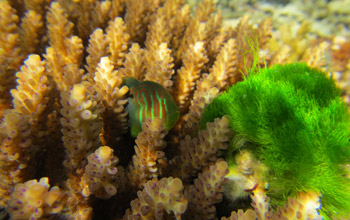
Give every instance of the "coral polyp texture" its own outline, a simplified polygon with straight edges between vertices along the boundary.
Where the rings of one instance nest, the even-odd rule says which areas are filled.
[[[269,67],[286,61],[290,54],[289,49],[272,50],[272,20],[268,18],[256,23],[250,22],[249,16],[243,16],[236,26],[224,26],[222,15],[213,0],[204,0],[193,9],[183,0],[0,0],[0,218],[17,219],[203,219],[231,218],[262,219],[264,215],[293,219],[292,215],[314,218],[320,210],[324,215],[333,210],[340,213],[348,204],[343,201],[348,189],[339,173],[349,176],[349,164],[343,164],[348,151],[345,147],[343,154],[327,151],[328,144],[340,149],[345,138],[333,122],[340,120],[344,115],[335,95],[339,90],[324,89],[327,83],[317,86],[318,79],[280,77],[281,82],[295,80],[301,84],[304,80],[322,95],[321,99],[311,98],[319,108],[319,115],[310,109],[308,120],[335,112],[333,120],[324,120],[318,126],[330,125],[328,132],[334,139],[317,138],[326,128],[317,130],[308,123],[300,122],[304,129],[309,129],[313,139],[309,139],[302,133],[278,137],[287,146],[286,151],[292,157],[290,138],[300,135],[306,146],[297,145],[303,158],[314,159],[305,164],[282,160],[277,164],[284,152],[274,148],[280,154],[262,154],[269,163],[257,155],[253,148],[243,149],[234,156],[236,163],[224,157],[226,152],[234,153],[231,139],[238,133],[232,128],[232,115],[221,114],[204,124],[200,124],[204,108],[218,96],[238,82],[245,80],[250,68],[265,65]],[[311,46],[303,60],[314,67],[323,67],[326,44]],[[226,200],[244,196],[242,204],[224,209]],[[257,115],[240,112],[239,120],[264,120]],[[288,175],[300,177],[297,183],[285,180]],[[311,169],[322,157],[324,161],[318,169]],[[230,185],[235,187],[227,197],[224,193]],[[271,76],[261,79],[268,82],[279,80]],[[312,174],[324,171],[319,179],[314,179]],[[280,184],[276,184],[273,174],[281,178]],[[275,106],[267,106],[273,112],[280,109]],[[324,183],[335,184],[322,189]],[[346,51],[346,43],[338,51]],[[290,114],[289,106],[285,106],[285,112]],[[296,97],[290,96],[292,105]],[[311,153],[307,146],[316,149]],[[304,165],[312,170],[301,169]],[[284,171],[292,166],[290,173]],[[328,172],[331,163],[335,166]],[[348,57],[339,55],[345,61]]]
[[[320,208],[319,213],[326,218],[334,218],[338,217],[349,218],[350,208],[350,181],[346,167],[349,163],[350,153],[350,116],[348,107],[342,100],[340,96],[341,92],[334,83],[324,72],[296,63],[297,64],[280,65],[250,73],[246,80],[238,83],[216,98],[205,109],[201,119],[203,124],[223,115],[227,115],[230,119],[229,127],[234,132],[226,156],[228,162],[236,172],[229,176],[240,178],[239,173],[245,175],[247,179],[255,175],[262,177],[256,180],[257,187],[267,188],[267,193],[273,206],[277,206],[289,196],[294,196],[301,192],[315,192],[320,194]],[[247,151],[256,161],[250,159],[240,160],[244,156],[237,157],[242,151]],[[292,215],[288,209],[280,209],[277,213],[285,213],[287,217]],[[242,181],[243,185],[248,188],[247,181]],[[263,169],[257,169],[262,166],[267,166]],[[228,188],[227,193],[233,190]],[[249,165],[244,165],[244,161]]]
[[[63,200],[64,194],[58,187],[54,187],[50,188],[47,177],[43,177],[45,178],[41,178],[39,182],[36,180],[31,180],[26,182],[22,184],[17,184],[14,189],[11,196],[11,202],[9,202],[9,211],[13,219],[40,219],[44,216],[60,212],[64,206]]]

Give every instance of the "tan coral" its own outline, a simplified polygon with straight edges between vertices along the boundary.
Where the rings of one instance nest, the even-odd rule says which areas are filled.
[[[236,49],[237,45],[235,39],[229,39],[222,48],[218,55],[214,64],[209,74],[203,74],[201,79],[197,80],[196,86],[191,103],[189,108],[188,117],[183,126],[183,133],[190,133],[191,130],[198,130],[198,122],[205,106],[207,105],[216,97],[220,90],[224,90],[229,84],[229,78],[234,79],[233,81],[237,82],[237,78],[239,78],[236,73],[237,51]]]
[[[119,76],[118,71],[114,70],[114,67],[110,61],[109,57],[102,57],[98,65],[97,70],[95,74],[94,80],[96,84],[96,88],[97,92],[103,95],[103,100],[105,106],[111,108],[117,108],[117,101],[123,97],[128,91],[127,86],[122,86],[122,78]]]
[[[67,197],[65,207],[61,214],[67,218],[72,219],[85,219],[87,220],[92,218],[93,210],[91,206],[90,208],[89,202],[89,198],[83,196],[83,190],[86,186],[85,182],[82,180],[81,176],[75,176],[71,175],[69,179],[67,180],[65,184],[67,189],[66,193]]]
[[[258,220],[267,220],[272,218],[272,212],[270,209],[269,203],[270,199],[269,198],[266,194],[266,192],[261,186],[257,186],[253,191],[253,194],[251,195],[250,196],[252,200],[252,206],[254,209]]]
[[[216,60],[208,76],[208,80],[210,80],[214,82],[214,86],[218,88],[220,90],[222,90],[227,87],[228,82],[229,80],[227,79],[232,78],[231,82],[237,82],[237,76],[235,76],[236,71],[237,53],[237,48],[236,41],[233,39],[229,39],[226,44],[224,44],[216,58]],[[199,87],[197,88],[200,90],[204,90],[203,88]],[[199,84],[199,86],[203,86],[203,84]]]
[[[347,65],[350,58],[350,39],[346,39],[345,37],[334,37],[330,48],[330,53],[332,61],[332,69],[335,71],[340,71],[342,72],[347,69]]]
[[[8,1],[0,1],[0,104],[3,106],[0,112],[2,112],[4,107],[5,108],[10,105],[9,96],[9,90],[14,87],[15,83],[14,78],[14,73],[19,66],[20,61],[21,61],[20,57],[19,38],[19,34],[16,32],[19,19],[14,8],[12,8]]]
[[[165,129],[163,123],[165,121],[159,118],[155,118],[152,120],[148,118],[142,126],[142,131],[137,135],[135,150],[135,154],[132,158],[132,162],[129,166],[129,170],[128,177],[131,182],[132,186],[139,188],[143,188],[143,184],[147,181],[157,177],[162,174],[162,170],[166,164],[166,160],[164,152],[162,151],[166,145],[164,138],[167,133]]]
[[[16,73],[17,83],[17,88],[10,91],[13,97],[13,104],[14,108],[17,112],[30,117],[32,137],[31,136],[32,142],[35,146],[32,150],[32,155],[34,155],[40,150],[45,149],[47,134],[48,136],[47,127],[45,121],[52,107],[49,101],[52,94],[52,81],[49,80],[47,72],[45,68],[45,62],[41,60],[39,55],[34,54],[29,56],[28,59],[24,61],[24,65],[22,65],[20,71]]]
[[[188,114],[185,119],[182,132],[185,133],[189,133],[194,130],[198,129],[198,122],[205,106],[209,104],[214,97],[216,97],[219,91],[223,90],[228,86],[238,82],[242,78],[241,74],[246,72],[248,66],[252,66],[256,57],[253,56],[254,53],[247,53],[247,51],[259,49],[258,45],[254,45],[253,36],[257,35],[257,31],[249,22],[249,17],[245,16],[241,20],[238,26],[232,31],[228,31],[229,36],[226,42],[221,43],[227,46],[222,46],[218,55],[217,56],[215,61],[209,61],[209,63],[214,63],[209,74],[202,74],[202,77],[196,82],[196,89],[193,95],[193,99],[189,108]],[[272,35],[268,34],[265,35],[259,34],[265,39],[261,41],[266,41]],[[267,26],[266,29],[271,28],[271,26]],[[260,41],[258,37],[256,41]]]
[[[224,186],[227,181],[225,177],[228,172],[228,164],[224,161],[219,159],[212,165],[206,168],[199,174],[197,179],[194,180],[194,184],[185,189],[185,195],[188,200],[188,208],[187,217],[191,219],[211,219],[215,218],[216,213],[216,209],[214,204],[221,202],[223,196]]]
[[[39,48],[40,40],[39,36],[43,33],[43,19],[41,15],[34,11],[28,11],[25,15],[25,16],[22,20],[20,28],[21,28],[19,37],[20,37],[22,46],[21,44],[22,49],[25,54],[37,53]]]
[[[264,19],[259,25],[257,29],[258,33],[257,33],[259,41],[258,43],[259,47],[259,48],[263,49],[267,46],[268,42],[271,38],[272,34],[272,19]]]
[[[127,27],[128,32],[130,35],[130,39],[134,42],[138,42],[139,44],[143,40],[145,39],[147,27],[147,23],[145,24],[144,24],[147,14],[147,6],[145,3],[144,5],[142,0],[132,0],[130,1],[126,1],[126,7],[127,11],[125,15],[125,23]]]
[[[216,161],[216,156],[219,155],[219,150],[225,150],[227,147],[227,143],[230,130],[228,127],[228,117],[224,116],[225,117],[215,119],[213,123],[207,123],[207,130],[203,130],[199,131],[198,137],[191,138],[188,134],[183,140],[180,141],[180,155],[176,157],[170,162],[172,166],[172,175],[179,177],[183,180],[189,180],[191,176],[195,176],[197,172],[204,168],[211,162]]]
[[[73,11],[71,14],[77,22],[76,23],[77,28],[79,37],[85,41],[93,31],[95,29],[98,27],[104,28],[107,24],[109,16],[109,12],[111,5],[112,5],[110,1],[106,1],[102,2],[94,0],[90,0],[88,1],[77,1],[71,4],[71,8],[65,9]]]
[[[211,61],[214,61],[216,56],[217,56],[220,51],[221,48],[232,34],[231,34],[233,31],[233,27],[229,26],[223,26],[213,38],[209,43],[207,47],[208,55],[209,56]]]
[[[166,15],[166,11],[165,11],[164,7],[162,7],[157,10],[155,14],[151,17],[151,21],[152,25],[149,26],[145,42],[145,47],[151,52],[157,50],[160,44],[165,43],[169,46],[170,41],[170,37],[171,37],[169,28],[167,28],[168,22]]]
[[[315,192],[299,192],[296,197],[297,198],[289,198],[284,207],[279,208],[275,214],[273,218],[277,220],[288,219],[311,219],[320,220],[324,218],[319,214],[317,210],[321,207],[320,200],[320,194]]]
[[[233,211],[229,217],[222,217],[221,220],[256,220],[257,218],[256,214],[253,210],[249,209],[245,211],[241,210],[236,211],[238,212]]]
[[[101,101],[103,106],[105,110],[102,115],[104,122],[103,132],[104,144],[108,144],[112,146],[116,144],[113,140],[118,139],[127,132],[127,120],[126,118],[127,114],[124,109],[124,105],[128,102],[124,97],[129,90],[127,86],[122,86],[122,79],[118,71],[113,69],[114,67],[108,57],[102,57],[98,66],[95,73],[94,82],[96,86],[96,90],[102,97]],[[110,123],[115,125],[114,128],[108,126]]]
[[[123,65],[124,67],[119,69],[121,77],[133,77],[139,80],[144,79],[145,70],[145,66],[144,64],[145,60],[144,55],[144,49],[140,48],[140,44],[135,43],[130,47],[128,54],[126,54],[124,63]]]
[[[14,8],[12,8],[8,1],[1,1],[0,4],[1,17],[0,21],[0,28],[1,32],[0,36],[1,54],[1,59],[3,59],[7,57],[2,56],[6,54],[8,58],[15,58],[14,56],[19,54],[20,50],[21,49],[17,47],[18,41],[18,34],[16,33],[17,25],[19,19]],[[13,64],[11,63],[15,61],[16,60],[10,61],[9,60],[10,68]],[[4,66],[4,60],[1,60],[1,62]]]
[[[316,67],[320,68],[325,67],[327,62],[326,59],[326,54],[328,53],[330,45],[328,42],[324,41],[319,44],[309,48],[306,50],[303,56],[302,61],[306,63],[308,66],[316,68]]]
[[[30,55],[23,66],[21,67],[21,71],[16,73],[17,81],[18,85],[16,89],[12,89],[11,93],[13,97],[14,108],[20,113],[26,114],[32,116],[33,120],[38,120],[38,118],[44,111],[49,99],[48,95],[50,91],[50,83],[48,79],[48,75],[45,69],[45,62],[40,59],[39,55]]]
[[[184,4],[181,8],[180,7],[177,11],[176,15],[171,18],[172,19],[169,24],[170,27],[174,27],[173,36],[171,40],[171,47],[173,51],[177,51],[180,47],[184,32],[185,32],[187,26],[191,19],[191,14],[189,5]],[[177,59],[181,57],[175,57],[175,63],[179,62],[181,61]]]
[[[119,160],[116,156],[113,155],[113,151],[110,147],[106,146],[102,146],[93,153],[88,156],[88,164],[85,168],[85,171],[83,176],[83,180],[86,184],[86,186],[83,190],[82,194],[86,197],[90,196],[90,194],[93,194],[99,198],[108,199],[116,194],[119,182],[117,182],[118,178],[117,173],[123,172],[123,167],[115,167]]]
[[[117,17],[120,17],[123,13],[125,9],[125,1],[127,0],[112,0],[112,4],[110,9],[109,12],[109,16],[111,20],[112,18],[112,20]]]
[[[48,34],[50,47],[46,48],[46,54],[43,56],[46,58],[47,70],[53,78],[59,91],[66,91],[72,88],[75,83],[79,83],[84,72],[79,69],[82,60],[83,50],[83,45],[82,40],[78,37],[72,35],[74,24],[68,20],[68,15],[58,2],[52,2],[47,16],[48,26]]]
[[[92,81],[93,78],[95,74],[96,68],[101,58],[102,57],[107,55],[108,41],[107,43],[106,37],[102,29],[98,28],[90,35],[89,43],[89,47],[88,45],[87,51],[89,55],[86,58],[86,64],[87,62],[86,68],[88,73],[83,77],[87,80]]]
[[[94,30],[100,27],[104,28],[109,20],[109,18],[114,18],[119,16],[113,15],[111,15],[112,8],[113,6],[114,8],[118,1],[96,1],[91,13],[92,23],[91,26],[91,31],[89,34],[89,36],[92,32]],[[123,8],[121,4],[119,11],[120,11],[124,10],[124,6]]]
[[[48,6],[51,1],[52,0],[24,0],[23,2],[25,7],[27,11],[31,11],[30,10],[34,11],[38,14],[42,16],[44,16]]]
[[[133,200],[131,203],[131,210],[127,210],[126,214],[123,219],[134,219],[138,218],[145,219],[163,219],[164,211],[169,214],[173,213],[177,220],[180,220],[182,215],[185,211],[187,207],[187,201],[182,193],[183,187],[182,183],[180,179],[176,178],[168,177],[170,178],[163,178],[158,181],[157,179],[153,179],[147,182],[143,191],[138,191],[138,199]]]
[[[227,118],[218,119],[207,126],[207,130],[200,130],[199,121],[204,108],[217,95],[236,82],[243,79],[241,73],[246,74],[251,65],[263,65],[254,54],[266,61],[267,66],[288,60],[290,53],[297,52],[299,59],[305,52],[305,41],[297,41],[307,36],[308,24],[303,24],[296,41],[287,34],[283,36],[290,44],[271,41],[271,21],[263,20],[257,28],[248,17],[243,17],[236,27],[222,27],[222,14],[215,9],[215,2],[211,0],[202,1],[192,16],[190,6],[182,0],[57,0],[18,0],[10,1],[2,0],[0,4],[0,46],[0,80],[0,117],[1,122],[0,175],[0,206],[5,208],[16,183],[23,183],[34,176],[49,176],[54,185],[60,185],[66,197],[63,209],[55,216],[44,216],[44,218],[87,219],[95,218],[120,219],[130,207],[129,202],[134,200],[125,218],[175,218],[191,216],[191,212],[183,215],[187,208],[187,201],[182,193],[184,180],[186,188],[196,179],[197,187],[191,186],[195,192],[188,193],[188,197],[201,194],[206,201],[191,199],[191,207],[198,215],[216,218],[213,204],[219,202],[226,179],[224,162],[218,162],[216,167],[219,174],[209,169],[226,148],[226,143],[230,135]],[[181,106],[181,120],[167,137],[161,120],[146,122],[136,142],[125,132],[127,117],[123,107],[126,102],[127,88],[122,86],[122,78],[127,76],[159,82],[171,92]],[[258,169],[259,162],[249,159],[240,160],[235,172],[240,173],[245,189],[254,191],[264,169]],[[231,219],[258,216],[259,210],[248,209],[245,213],[241,211],[232,214]],[[268,209],[268,199],[255,191],[254,195],[263,206],[261,213]],[[198,182],[206,182],[217,194],[213,194],[207,189],[199,186]],[[21,70],[19,65],[31,51],[39,54],[30,56]],[[101,174],[94,173],[93,164],[103,166]],[[109,148],[95,151],[102,143],[108,143]],[[209,208],[198,214],[198,207],[204,204]],[[24,112],[33,116],[40,115],[37,119],[32,119],[18,112]],[[117,173],[113,174],[116,160],[115,155],[119,158]],[[14,81],[16,71],[19,79],[17,90]],[[36,137],[42,137],[42,144],[37,144]],[[35,129],[35,123],[42,125],[41,129]],[[89,154],[97,156],[99,161],[92,159]],[[37,85],[30,88],[26,87],[25,80],[30,85]],[[175,179],[171,176],[180,176],[183,180]],[[121,166],[128,167],[125,174]],[[52,90],[47,96],[49,85]],[[105,199],[97,200],[96,195]],[[9,93],[12,88],[14,98]],[[201,188],[203,193],[196,192]]]
[[[31,132],[29,120],[30,120],[29,116],[20,114],[13,110],[6,110],[4,116],[0,125],[0,205],[6,208],[6,203],[9,199],[10,193],[15,184],[22,182],[29,176],[31,176],[27,169],[29,161],[32,155],[30,147],[32,143],[30,138]]]
[[[50,44],[56,50],[65,57],[66,53],[67,47],[64,40],[72,35],[72,29],[74,25],[73,23],[68,20],[68,15],[64,10],[61,5],[57,2],[52,2],[49,11],[47,15],[48,28],[48,32]]]
[[[167,0],[169,1],[165,1],[163,7],[165,12],[164,12],[166,20],[167,30],[168,28],[170,33],[167,33],[172,37],[165,42],[167,42],[174,53],[178,48],[180,45],[180,41],[185,30],[185,28],[188,23],[190,19],[190,12],[189,5],[186,5],[184,0]]]
[[[177,72],[177,79],[175,85],[174,96],[175,100],[179,106],[180,112],[185,112],[189,104],[190,99],[195,87],[196,80],[200,77],[200,73],[205,64],[208,60],[204,46],[204,42],[197,42],[190,46],[183,55],[182,59],[183,65]]]
[[[291,49],[287,45],[283,45],[277,52],[272,55],[269,61],[269,65],[282,64],[285,62],[286,62],[287,59]]]
[[[61,119],[63,137],[62,138],[66,152],[66,159],[64,162],[65,167],[73,173],[86,165],[83,161],[87,154],[97,149],[100,144],[99,136],[102,125],[99,118],[102,111],[101,105],[96,102],[91,94],[87,90],[86,86],[83,84],[76,84],[71,90],[64,93],[61,102],[62,106],[61,113],[63,117]]]
[[[175,55],[175,57],[176,63],[180,62],[181,58],[182,55],[191,44],[195,44],[196,42],[201,41],[205,42],[205,47],[209,40],[208,40],[210,36],[209,34],[214,30],[212,29],[208,29],[211,27],[207,26],[207,25],[209,17],[210,18],[215,18],[210,15],[215,12],[215,6],[213,1],[209,0],[206,0],[197,5],[198,9],[197,7],[196,13],[193,19],[190,20],[188,25],[185,31],[180,45],[178,50]],[[214,24],[211,28],[217,28]]]
[[[121,66],[122,66],[124,59],[126,51],[128,48],[128,42],[130,38],[129,34],[127,34],[126,30],[126,26],[124,23],[123,19],[118,17],[114,19],[114,21],[109,24],[106,30],[106,38],[108,42],[108,53],[112,62],[116,69],[117,68]]]
[[[240,151],[234,156],[235,163],[230,166],[229,171],[230,171],[227,177],[229,180],[226,186],[226,193],[227,197],[231,200],[235,200],[239,198],[243,198],[248,196],[250,192],[254,192],[254,195],[258,195],[255,193],[261,192],[265,189],[266,183],[264,180],[267,171],[267,167],[262,163],[256,159],[252,152],[246,149],[242,148],[236,148]],[[233,144],[246,144],[239,138],[235,139],[233,137]],[[259,203],[259,208],[262,207],[261,202],[256,202]],[[253,202],[255,198],[262,198],[260,197],[252,197]],[[259,212],[257,210],[257,215],[260,216]],[[251,206],[255,207],[254,205]]]
[[[42,177],[39,181],[35,180],[31,180],[26,182],[22,184],[17,184],[12,192],[8,210],[12,219],[24,220],[29,219],[41,219],[50,215],[58,213],[63,209],[64,205],[64,194],[58,187],[54,187],[50,188],[47,177]]]
[[[168,44],[166,43],[162,43],[157,47],[156,47],[151,50],[147,50],[145,56],[145,60],[146,69],[145,80],[157,82],[158,83],[164,87],[168,89],[173,85],[171,78],[175,71],[173,69],[174,64],[170,49],[168,49]]]

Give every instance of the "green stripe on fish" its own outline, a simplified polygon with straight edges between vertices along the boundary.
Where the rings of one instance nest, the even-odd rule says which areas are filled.
[[[164,125],[166,130],[170,130],[177,122],[179,118],[180,114],[177,106],[173,98],[165,88],[159,84],[151,81],[143,81],[141,82],[136,79],[132,77],[127,77],[123,79],[123,84],[129,87],[129,92],[131,96],[128,100],[129,102],[127,108],[129,115],[129,125],[131,130],[131,134],[134,138],[141,131],[142,123],[148,118],[152,119],[156,117],[165,119]]]

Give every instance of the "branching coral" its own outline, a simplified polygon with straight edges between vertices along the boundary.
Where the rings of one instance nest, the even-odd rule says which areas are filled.
[[[12,189],[16,183],[20,183],[24,181],[28,178],[28,171],[27,169],[31,154],[31,138],[30,140],[31,133],[29,120],[29,116],[22,115],[17,113],[12,110],[6,112],[1,124],[0,130],[1,138],[0,167],[1,171],[0,173],[1,177],[0,180],[1,206],[5,207],[10,195]]]
[[[164,121],[158,118],[153,119],[155,120],[147,119],[143,126],[143,131],[138,134],[136,141],[135,151],[135,155],[133,156],[131,165],[129,167],[129,179],[131,180],[131,184],[139,188],[142,188],[142,186],[146,181],[157,177],[162,174],[162,169],[164,169],[167,161],[166,160],[164,152],[162,151],[166,145],[164,138],[167,133],[163,125]]]
[[[183,64],[182,68],[178,70],[177,74],[176,87],[174,91],[175,95],[174,95],[177,99],[176,101],[180,109],[180,112],[183,112],[189,105],[191,91],[193,91],[195,86],[195,82],[197,81],[200,76],[200,72],[204,65],[208,62],[208,58],[206,57],[205,50],[203,42],[198,42],[194,45],[190,45],[189,49],[183,54],[182,61],[183,59]]]
[[[85,172],[83,176],[83,180],[86,184],[86,187],[83,189],[82,194],[87,197],[91,194],[93,194],[100,198],[109,198],[115,195],[117,192],[118,185],[124,184],[122,180],[117,177],[123,175],[123,167],[115,167],[118,162],[118,158],[113,155],[113,151],[110,147],[106,146],[102,146],[93,153],[88,156],[88,163],[85,168]]]
[[[25,60],[22,66],[20,71],[16,73],[17,81],[17,88],[10,91],[13,98],[13,106],[16,112],[24,115],[28,115],[30,118],[32,134],[33,134],[32,140],[33,144],[40,148],[46,140],[44,140],[47,136],[48,132],[46,131],[47,127],[44,123],[40,123],[41,121],[46,120],[47,113],[51,111],[49,102],[50,100],[50,95],[52,95],[52,88],[53,84],[48,78],[48,74],[45,68],[45,62],[41,60],[38,55],[30,55],[27,60]]]
[[[1,0],[0,6],[0,206],[6,209],[12,219],[34,218],[87,219],[147,219],[178,218],[214,219],[220,216],[213,205],[220,205],[227,180],[228,164],[220,158],[227,148],[232,133],[229,128],[230,118],[222,115],[208,124],[205,130],[199,130],[199,121],[205,108],[218,95],[234,84],[242,80],[250,66],[257,63],[251,51],[252,42],[257,43],[254,48],[269,65],[285,61],[286,50],[270,54],[268,48],[272,25],[270,19],[264,20],[257,27],[250,23],[248,17],[243,17],[237,27],[223,27],[221,13],[216,11],[214,0],[205,0],[199,4],[196,11],[192,16],[190,8],[183,0],[73,0],[57,0],[13,1]],[[155,96],[164,110],[169,100],[159,95],[160,90],[172,95],[180,110],[175,109],[176,119],[170,122],[163,114],[155,115],[155,99],[149,96]],[[242,175],[250,182],[260,182],[265,167],[257,163],[258,159],[251,157],[250,163],[241,162],[237,167],[236,173],[246,169],[255,171]],[[135,93],[131,85],[123,82],[129,76],[140,81],[141,86],[147,80],[152,81],[155,93]],[[127,100],[149,100],[149,106],[142,106],[151,112],[148,116],[137,114],[131,116],[132,103]],[[128,133],[132,120],[136,120],[141,127],[133,134]],[[47,176],[52,185],[60,186],[49,189]],[[245,215],[253,216],[250,210]],[[136,142],[132,136],[137,136]]]
[[[100,145],[99,134],[102,125],[99,121],[99,115],[102,110],[101,106],[96,102],[88,91],[86,86],[83,84],[75,84],[71,91],[64,93],[61,102],[62,106],[61,113],[63,117],[61,119],[63,137],[61,138],[66,149],[67,158],[64,163],[66,168],[74,172],[78,169],[80,169],[85,166],[84,159],[89,153],[94,151]]]
[[[300,219],[310,219],[321,220],[322,216],[319,215],[318,210],[321,206],[320,201],[319,194],[314,192],[303,193],[299,192],[296,198],[289,198],[288,201],[284,207],[278,209],[274,217],[276,220],[288,218],[287,219],[299,218]]]
[[[14,74],[19,65],[21,61],[20,54],[20,49],[18,43],[18,39],[17,26],[19,19],[16,13],[15,9],[12,8],[8,1],[0,1],[0,15],[1,13],[0,22],[0,64],[1,68],[0,75],[0,103],[1,111],[9,105],[10,101],[9,91],[14,85]]]
[[[45,62],[41,60],[38,55],[30,55],[23,66],[21,67],[21,71],[16,73],[17,81],[18,84],[17,89],[10,90],[13,97],[13,105],[17,112],[29,115],[33,118],[32,121],[38,121],[40,114],[42,114],[49,99],[50,86],[45,69]]]
[[[214,204],[221,202],[223,194],[224,187],[223,187],[227,180],[225,176],[228,172],[228,166],[226,162],[221,160],[218,160],[211,166],[203,170],[203,173],[198,174],[198,179],[194,179],[194,184],[185,189],[185,195],[189,198],[188,209],[186,216],[192,219],[213,219],[216,215]]]
[[[63,193],[58,187],[54,187],[50,188],[50,186],[48,182],[48,178],[44,177],[46,178],[41,178],[39,182],[36,180],[32,180],[16,185],[12,194],[8,209],[12,219],[24,220],[27,219],[41,219],[42,217],[60,212],[64,206]]]
[[[131,210],[127,210],[124,219],[163,219],[165,214],[164,211],[168,214],[173,213],[177,219],[181,219],[181,215],[185,212],[187,205],[187,201],[182,193],[183,189],[182,183],[180,179],[176,178],[168,177],[170,178],[162,178],[161,180],[153,179],[147,182],[143,191],[138,191],[138,198],[131,202]]]
[[[228,117],[224,117],[220,119],[216,119],[213,123],[207,123],[207,130],[199,131],[198,137],[192,138],[187,134],[184,139],[180,141],[180,149],[181,153],[180,156],[176,157],[170,162],[172,165],[172,174],[184,180],[187,180],[194,175],[203,168],[207,166],[209,162],[214,162],[217,155],[220,155],[220,150],[225,150],[227,147],[228,136],[230,131],[228,127]]]
[[[266,192],[259,188],[255,190],[253,195],[251,195],[252,201],[252,205],[254,209],[248,209],[245,211],[241,210],[241,209],[236,212],[235,211],[231,213],[230,217],[226,218],[226,217],[221,218],[221,220],[256,220],[254,219],[263,220],[274,219],[278,220],[301,219],[305,220],[310,219],[319,220],[324,219],[319,215],[318,211],[320,207],[320,201],[318,193],[312,192],[305,193],[301,192],[294,198],[289,197],[288,201],[286,202],[284,206],[279,208],[275,213],[269,205],[269,197],[266,196]]]
[[[108,57],[102,57],[96,69],[94,80],[96,86],[95,90],[102,95],[102,104],[105,109],[103,113],[102,117],[104,121],[103,134],[103,142],[110,145],[115,144],[112,137],[118,137],[127,132],[126,117],[125,117],[127,113],[124,110],[124,106],[127,101],[124,97],[128,90],[128,86],[122,86],[122,80],[120,75],[118,71],[114,70],[113,71],[114,67]],[[110,124],[114,124],[114,127],[110,126]],[[111,123],[106,123],[108,121]]]

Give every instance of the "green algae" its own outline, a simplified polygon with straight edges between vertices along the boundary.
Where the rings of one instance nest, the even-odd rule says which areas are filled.
[[[244,145],[262,162],[269,168],[265,178],[269,185],[267,193],[271,200],[271,206],[282,205],[288,196],[293,196],[300,191],[316,191],[321,193],[321,213],[326,218],[333,216],[347,216],[350,211],[350,183],[349,174],[344,167],[350,160],[350,120],[349,109],[340,96],[341,92],[330,78],[324,73],[300,63],[284,65],[277,65],[267,69],[260,69],[250,75],[243,81],[233,86],[226,92],[214,99],[212,103],[205,108],[201,121],[202,127],[206,123],[224,115],[230,115],[230,127],[235,135],[235,139],[241,138],[250,144]],[[235,145],[236,141],[232,141],[226,154],[226,159],[232,166],[234,163],[234,154],[240,146]]]

